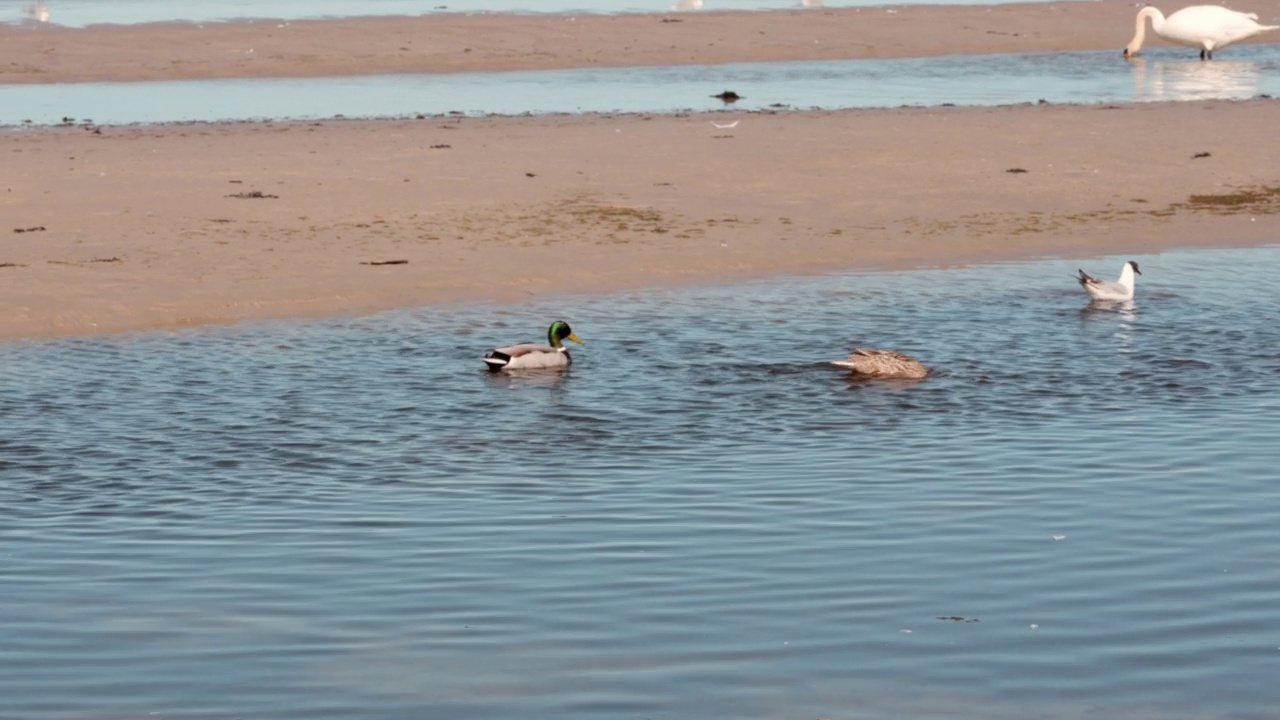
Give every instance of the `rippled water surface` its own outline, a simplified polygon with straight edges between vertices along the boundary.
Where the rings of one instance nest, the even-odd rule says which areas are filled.
[[[940,720],[1274,718],[1280,705],[1280,537],[1280,442],[1280,324],[1276,320],[1280,248],[1143,256],[1138,300],[1132,307],[1090,308],[1070,275],[1083,263],[1051,261],[955,270],[782,279],[736,286],[532,300],[522,305],[431,307],[358,319],[0,345],[0,694],[5,718],[903,718]],[[566,374],[488,375],[478,359],[487,346],[537,337],[553,317],[567,318],[587,343]],[[857,383],[826,363],[852,342],[899,348],[924,358],[936,372],[922,383]],[[1127,257],[1085,261],[1084,268],[1111,277]]]
[[[714,66],[684,66],[294,79],[219,80],[0,86],[0,125],[57,124],[67,117],[107,124],[258,119],[401,116],[418,113],[513,114],[708,111],[712,110],[833,109],[953,104],[986,106],[1036,102],[1083,103],[1252,98],[1260,94],[1280,96],[1280,44],[1230,47],[1212,62],[1200,62],[1193,50],[1157,48],[1128,63],[1117,51],[806,62],[745,63]],[[729,107],[714,96],[729,88],[744,97]]]

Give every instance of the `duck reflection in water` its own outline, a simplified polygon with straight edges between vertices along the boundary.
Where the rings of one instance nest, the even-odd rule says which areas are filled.
[[[484,372],[483,377],[490,386],[495,389],[504,389],[519,390],[539,388],[561,389],[567,378],[572,374],[562,369],[545,369],[543,370],[527,370],[516,373],[500,373]]]

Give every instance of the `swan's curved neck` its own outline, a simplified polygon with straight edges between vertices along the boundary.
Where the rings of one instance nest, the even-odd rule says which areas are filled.
[[[1160,34],[1166,18],[1161,11],[1154,7],[1148,6],[1140,10],[1136,17],[1135,24],[1135,35],[1126,48],[1127,53],[1131,55],[1137,52],[1143,44],[1145,37],[1146,19],[1150,18],[1152,22],[1152,27],[1156,34]]]
[[[1137,20],[1138,25],[1143,25],[1146,18],[1152,19],[1152,26],[1154,31],[1159,33],[1165,21],[1165,17],[1161,11],[1157,8],[1152,6],[1146,6],[1138,13]]]

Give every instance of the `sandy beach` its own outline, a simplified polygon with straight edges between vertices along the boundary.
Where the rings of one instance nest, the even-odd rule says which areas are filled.
[[[52,26],[0,27],[0,83],[33,83],[246,77],[292,77],[704,64],[737,62],[910,57],[970,54],[1113,50],[1118,54],[1134,33],[1135,6],[1120,2],[1070,2],[983,6],[906,6],[838,9],[814,8],[763,12],[715,12],[603,15],[514,15],[452,13],[415,17],[220,23],[162,23],[124,26],[101,25],[83,29]],[[1270,0],[1249,5],[1264,20],[1280,18],[1280,4]]]
[[[0,234],[0,338],[11,339],[178,327],[245,320],[361,313],[422,303],[523,297],[847,269],[908,268],[1047,256],[1147,253],[1175,247],[1243,246],[1277,241],[1280,171],[1267,152],[1280,121],[1280,101],[1260,99],[1111,106],[1032,106],[715,114],[464,118],[1,129]],[[1132,6],[1093,3],[985,8],[903,8],[899,17],[934,31],[885,33],[870,49],[849,32],[838,50],[831,18],[884,21],[887,13],[840,11],[561,18],[488,16],[292,23],[280,29],[260,23],[190,26],[0,29],[0,45],[7,49],[3,82],[404,72],[787,59],[1121,47],[1132,30]],[[438,30],[440,39],[409,62],[392,51],[360,55],[378,28]],[[168,33],[211,33],[209,44],[176,39],[172,49],[154,41]],[[278,52],[248,35],[289,33]],[[247,41],[256,47],[252,61],[226,51]],[[957,22],[973,31],[947,35],[936,27]],[[392,47],[409,41],[393,33],[379,41]],[[770,42],[745,41],[742,34],[762,32]],[[323,49],[321,37],[351,38]],[[557,41],[555,32],[592,30]],[[1041,15],[1057,16],[1050,35]],[[655,41],[653,24],[672,36]]]

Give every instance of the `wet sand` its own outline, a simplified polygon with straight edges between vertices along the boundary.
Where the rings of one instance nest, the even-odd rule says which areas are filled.
[[[951,265],[1033,257],[1145,253],[1176,247],[1244,246],[1280,240],[1280,172],[1269,153],[1280,118],[1280,101],[1258,100],[1111,106],[1032,106],[646,116],[571,116],[207,124],[91,128],[0,129],[0,235],[0,338],[8,339],[177,327],[248,320],[363,313],[414,304],[468,300],[512,301],[538,295],[739,279],[770,274]],[[821,12],[678,15],[682,32],[703,23],[753,23],[771,15],[779,28],[804,17],[812,32],[827,31]],[[507,18],[506,61],[536,68],[542,56],[516,29],[551,18]],[[102,64],[123,79],[156,60],[158,50],[105,49]],[[1070,15],[1116,9],[1107,3],[1045,9]],[[902,13],[936,13],[935,22],[973,8],[902,9]],[[989,42],[1011,42],[1040,33],[1035,22],[1012,36],[994,34]],[[592,22],[660,23],[664,16],[592,18]],[[119,28],[66,31],[106,43]],[[350,67],[359,60],[336,49],[325,67]],[[917,55],[937,50],[926,36],[912,41]],[[246,74],[235,61],[210,63],[228,74]],[[331,29],[360,28],[365,21],[331,21]],[[449,21],[496,23],[505,19],[483,16]],[[217,32],[247,32],[251,26],[227,25]],[[774,59],[765,43],[752,59]]]
[[[744,12],[545,16],[443,14],[418,17],[190,24],[176,23],[70,28],[51,26],[0,27],[0,83],[35,83],[241,77],[290,77],[728,63],[732,62],[907,57],[967,54],[1113,50],[1118,54],[1134,33],[1135,5],[1109,1],[985,6],[913,6]],[[1280,7],[1270,0],[1271,7],[1250,5],[1265,21],[1280,20]],[[1149,46],[1169,45],[1154,37]]]

